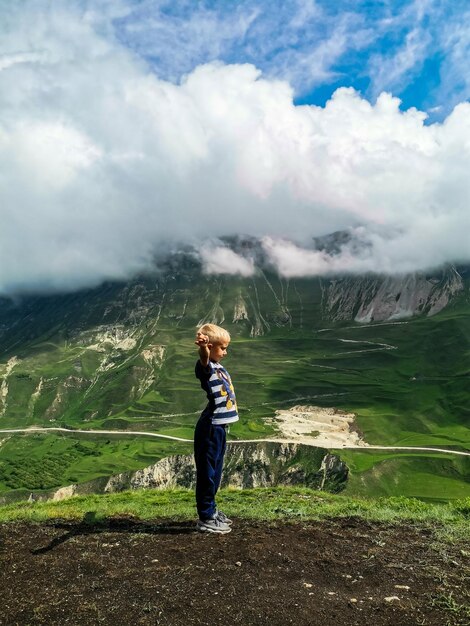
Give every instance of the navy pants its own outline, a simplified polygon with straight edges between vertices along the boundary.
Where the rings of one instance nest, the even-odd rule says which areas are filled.
[[[199,518],[205,520],[213,517],[216,512],[215,496],[219,488],[221,479],[226,445],[226,430],[224,425],[213,425],[210,418],[203,415],[198,421],[195,429],[194,444],[194,451],[196,467],[196,502]]]

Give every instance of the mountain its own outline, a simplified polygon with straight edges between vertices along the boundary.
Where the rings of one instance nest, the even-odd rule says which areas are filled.
[[[357,414],[357,425],[369,443],[454,446],[465,449],[468,439],[468,349],[470,333],[469,276],[467,268],[446,268],[435,274],[389,278],[372,276],[352,277],[283,279],[269,272],[261,260],[255,277],[205,276],[190,254],[174,254],[153,273],[124,283],[111,283],[74,293],[24,297],[15,301],[5,298],[0,301],[0,428],[26,428],[33,425],[70,427],[75,429],[146,430],[191,439],[193,425],[205,401],[192,374],[195,352],[192,342],[196,326],[209,321],[227,326],[233,338],[227,365],[236,383],[242,419],[232,433],[235,438],[256,438],[274,431],[266,420],[278,408],[313,400],[320,406],[342,407]],[[0,434],[0,490],[48,488],[141,468],[169,454],[185,452],[188,445],[137,441],[135,437],[109,441],[109,437],[69,438],[65,441],[52,434],[17,437]]]

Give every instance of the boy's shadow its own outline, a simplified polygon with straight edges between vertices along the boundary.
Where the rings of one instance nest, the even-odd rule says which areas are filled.
[[[112,518],[103,520],[96,520],[96,516],[95,512],[86,512],[81,522],[57,522],[52,524],[52,528],[63,529],[67,531],[60,536],[55,538],[47,545],[40,548],[32,549],[31,552],[34,555],[44,554],[52,550],[59,545],[76,536],[96,534],[108,532],[119,533],[153,534],[157,535],[172,534],[187,534],[195,532],[196,528],[194,522],[170,522],[154,523],[137,520],[129,517]]]

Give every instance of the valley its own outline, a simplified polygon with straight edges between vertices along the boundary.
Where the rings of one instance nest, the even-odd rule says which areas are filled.
[[[413,317],[407,317],[398,280],[387,290],[375,280],[345,278],[339,299],[339,280],[313,279],[283,280],[262,270],[255,278],[205,276],[185,257],[169,259],[159,273],[122,284],[112,283],[68,295],[33,296],[17,302],[3,299],[0,314],[0,429],[63,428],[68,432],[0,433],[0,494],[26,494],[142,468],[165,457],[190,452],[193,428],[205,400],[192,371],[197,357],[192,343],[195,327],[206,320],[224,324],[233,336],[226,365],[235,381],[241,419],[230,431],[233,442],[276,438],[277,427],[272,421],[277,411],[287,411],[300,405],[355,415],[355,430],[368,447],[342,449],[341,441],[332,446],[351,469],[346,492],[376,495],[409,495],[434,499],[464,497],[470,494],[468,457],[451,454],[470,451],[469,376],[470,315],[468,277],[462,268],[439,277],[407,279],[403,285]],[[410,284],[419,285],[420,298],[409,298]],[[379,306],[379,299],[400,303],[404,307]],[[429,453],[419,448],[438,448],[450,452]],[[151,441],[135,432],[156,434]]]

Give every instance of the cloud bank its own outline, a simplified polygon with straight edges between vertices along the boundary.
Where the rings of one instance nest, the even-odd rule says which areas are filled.
[[[274,266],[285,275],[311,275],[343,271],[403,272],[431,268],[451,261],[470,262],[470,103],[459,103],[442,124],[424,125],[425,114],[413,109],[401,111],[399,100],[383,92],[372,105],[351,88],[338,89],[324,107],[293,105],[293,90],[287,81],[265,78],[254,65],[212,63],[198,66],[177,84],[157,78],[151,67],[98,24],[93,13],[55,7],[46,12],[33,2],[27,12],[12,8],[5,18],[0,46],[0,292],[6,294],[45,289],[72,289],[97,284],[103,280],[126,278],[151,267],[156,253],[167,243],[192,242],[199,247],[215,238],[240,233],[260,238]],[[310,250],[311,238],[344,229],[353,234],[354,245],[346,244],[334,256]],[[237,266],[239,273],[250,273],[251,261],[218,251],[211,258],[202,256],[208,271]]]

